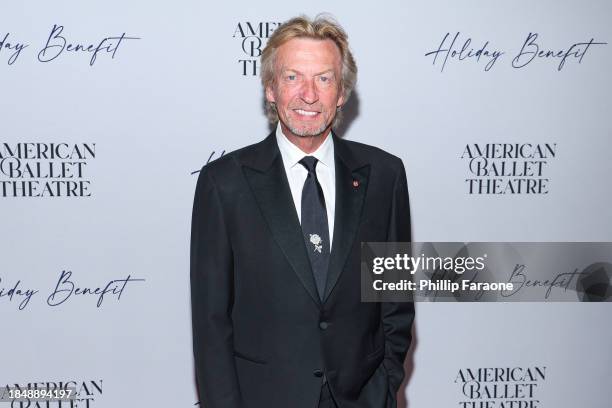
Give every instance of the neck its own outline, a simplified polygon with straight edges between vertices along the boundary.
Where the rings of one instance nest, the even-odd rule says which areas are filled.
[[[324,142],[331,131],[331,127],[327,128],[325,131],[320,134],[312,136],[298,136],[294,134],[281,123],[281,129],[286,138],[293,144],[305,153],[309,154],[317,150],[322,143]]]

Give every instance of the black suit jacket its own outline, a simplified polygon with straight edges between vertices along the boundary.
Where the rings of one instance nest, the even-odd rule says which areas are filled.
[[[405,171],[401,160],[379,149],[333,136],[336,172],[336,197],[335,222],[327,285],[323,302],[318,295],[300,226],[274,132],[261,142],[228,154],[205,166],[199,175],[193,208],[191,246],[191,290],[195,368],[201,402],[205,408],[316,408],[324,373],[339,407],[385,408],[395,406],[396,393],[404,375],[403,362],[410,343],[414,308],[412,303],[361,303],[360,298],[360,243],[367,241],[410,241],[409,207]]]

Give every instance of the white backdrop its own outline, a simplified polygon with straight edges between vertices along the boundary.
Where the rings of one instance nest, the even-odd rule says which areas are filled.
[[[359,69],[358,87],[347,109],[348,120],[340,132],[347,138],[373,144],[401,157],[407,168],[414,241],[612,241],[612,221],[610,184],[612,45],[571,46],[577,43],[612,41],[612,5],[605,1],[404,2],[366,3],[313,1],[301,8],[281,1],[214,4],[190,0],[170,1],[61,1],[5,4],[0,16],[0,90],[1,132],[0,205],[1,223],[0,316],[3,322],[0,385],[73,382],[80,392],[80,407],[189,407],[197,403],[192,363],[188,261],[190,218],[197,171],[210,158],[265,138],[270,129],[263,114],[263,95],[258,77],[251,74],[267,32],[295,14],[331,12],[347,30]],[[488,368],[541,368],[546,374],[535,382],[533,395],[518,400],[539,400],[531,407],[577,407],[608,408],[612,399],[611,304],[417,304],[414,348],[406,364],[410,372],[405,388],[408,407],[484,407],[478,398],[466,397],[460,373]],[[546,194],[477,194],[469,192],[470,160],[464,153],[467,145],[484,147],[488,143],[554,146],[555,154],[542,159],[493,158],[493,162],[542,160],[542,174],[477,178],[484,180],[545,179]],[[48,181],[63,188],[71,182],[86,186],[83,196],[36,197]],[[520,69],[511,64],[525,46],[516,66],[526,62],[537,45],[539,51],[571,52],[560,70],[561,57],[537,57]],[[68,43],[101,48],[92,66],[92,52],[69,51]],[[491,56],[470,57],[487,42],[487,52],[503,51],[487,71]],[[112,280],[105,296],[76,293],[76,288],[105,288]],[[425,55],[448,47],[455,34],[458,38],[443,67],[444,53]],[[40,174],[28,174],[24,166],[41,167]],[[500,408],[505,398],[490,398]],[[500,386],[522,381],[498,380]],[[60,157],[49,156],[56,146]]]

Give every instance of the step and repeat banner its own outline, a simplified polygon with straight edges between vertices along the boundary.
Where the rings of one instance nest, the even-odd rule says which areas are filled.
[[[317,0],[298,6],[284,2],[122,1],[63,1],[4,3],[0,17],[0,256],[0,317],[1,325],[0,388],[19,386],[71,388],[78,396],[71,403],[0,402],[0,407],[192,407],[198,403],[192,355],[189,275],[190,208],[200,167],[228,152],[263,139],[272,129],[265,118],[259,58],[267,39],[282,22],[298,14],[331,13],[346,29],[359,70],[357,88],[345,110],[345,120],[338,133],[347,139],[373,144],[402,158],[407,172],[414,242],[612,242],[612,122],[610,111],[612,104],[612,5],[606,1],[463,1],[389,1],[376,4]],[[406,361],[407,377],[402,387],[400,407],[517,408],[608,408],[612,402],[612,332],[610,303],[553,302],[417,303],[413,345]]]

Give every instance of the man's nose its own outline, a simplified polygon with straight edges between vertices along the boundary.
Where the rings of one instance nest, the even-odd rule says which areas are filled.
[[[309,104],[312,104],[318,101],[318,95],[317,90],[315,84],[314,78],[312,79],[305,80],[302,86],[300,96],[303,101]]]

